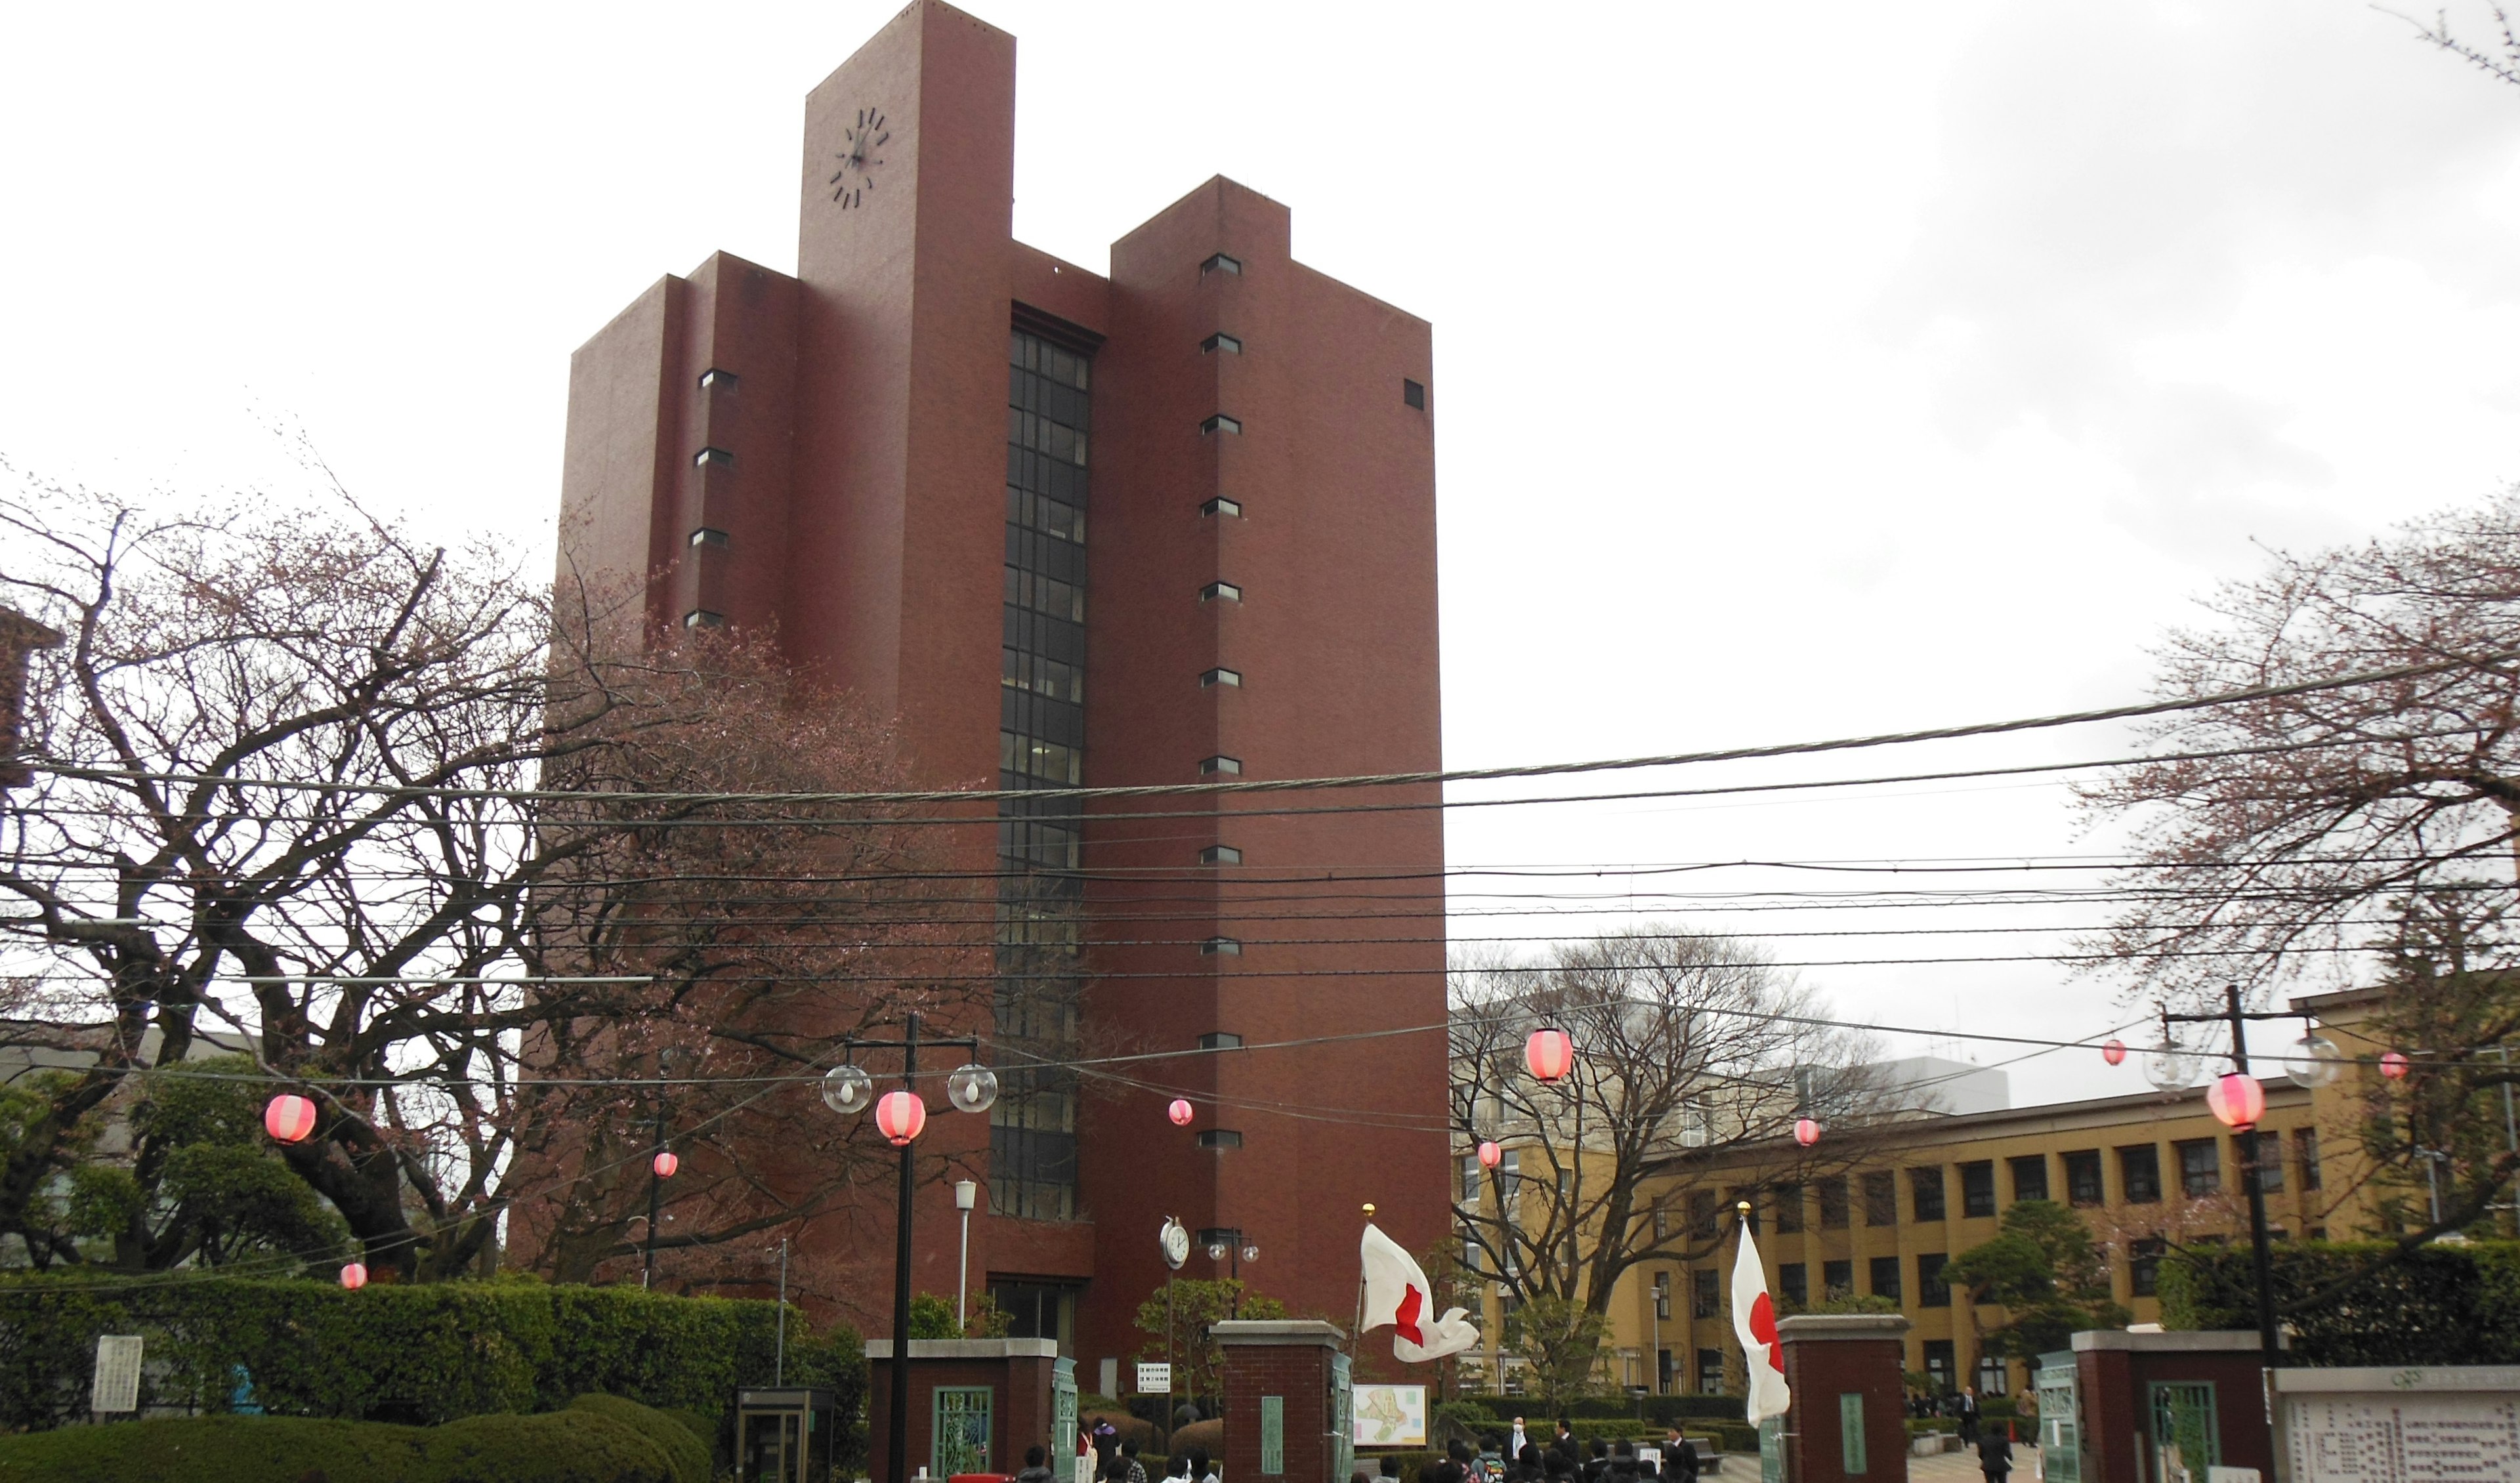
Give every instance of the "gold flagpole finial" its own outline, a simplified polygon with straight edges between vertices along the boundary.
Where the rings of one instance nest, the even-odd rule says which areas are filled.
[[[1751,1202],[1745,1199],[1737,1202],[1736,1209],[1746,1215],[1752,1208]]]

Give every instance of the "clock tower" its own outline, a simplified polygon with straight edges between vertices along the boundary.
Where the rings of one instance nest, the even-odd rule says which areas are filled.
[[[953,1179],[983,1183],[971,1229],[969,1284],[996,1297],[1021,1336],[1056,1337],[1093,1389],[1145,1343],[1133,1318],[1167,1274],[1241,1280],[1298,1312],[1347,1313],[1355,1293],[1362,1208],[1413,1252],[1448,1239],[1443,818],[1437,789],[1080,798],[1064,790],[1440,770],[1430,336],[1428,323],[1293,260],[1288,207],[1231,180],[1210,178],[1113,243],[1105,274],[1013,241],[1014,38],[939,0],[915,0],[807,97],[797,184],[802,219],[793,275],[721,254],[646,292],[573,357],[561,537],[562,570],[644,590],[647,627],[774,628],[788,655],[892,720],[908,772],[922,786],[986,791],[943,826],[955,927],[916,976],[966,990],[973,1021],[930,1030],[981,1035],[1003,1090],[988,1117],[933,1116],[918,1143],[917,1289],[956,1290]],[[670,1253],[658,1280],[730,1290],[776,1234],[789,1235],[814,1300],[882,1326],[892,1202],[801,1212],[751,1247]],[[768,1201],[817,1148],[763,1149],[755,1167]]]

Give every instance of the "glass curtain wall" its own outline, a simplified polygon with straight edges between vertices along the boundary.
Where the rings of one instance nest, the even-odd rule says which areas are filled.
[[[1036,336],[1014,330],[1011,352],[1002,683],[1000,789],[1013,791],[1067,787],[1082,784],[1089,358]],[[1003,1092],[992,1111],[992,1209],[1018,1218],[1062,1220],[1076,1217],[1075,1088],[1072,1073],[1039,1065],[1070,1058],[1075,1040],[1081,905],[1080,839],[1074,800],[1011,798],[1000,807],[996,1021]]]

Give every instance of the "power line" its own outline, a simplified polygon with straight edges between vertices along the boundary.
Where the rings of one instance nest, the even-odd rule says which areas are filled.
[[[474,788],[237,778],[229,775],[86,767],[37,758],[29,763],[36,770],[88,781],[154,782],[338,794],[515,801],[676,803],[759,802],[834,805],[1027,800],[1054,801],[1418,786],[1620,771],[1812,754],[2016,733],[2184,712],[2483,668],[2520,657],[2518,649],[2308,681],[2034,717],[1817,741],[1586,761],[1467,769],[1097,787],[773,792],[640,791]]]

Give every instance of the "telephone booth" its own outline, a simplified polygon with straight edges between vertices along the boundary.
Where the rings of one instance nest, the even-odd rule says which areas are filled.
[[[818,1387],[739,1389],[737,1412],[737,1476],[741,1483],[830,1483],[835,1427],[833,1391]]]

